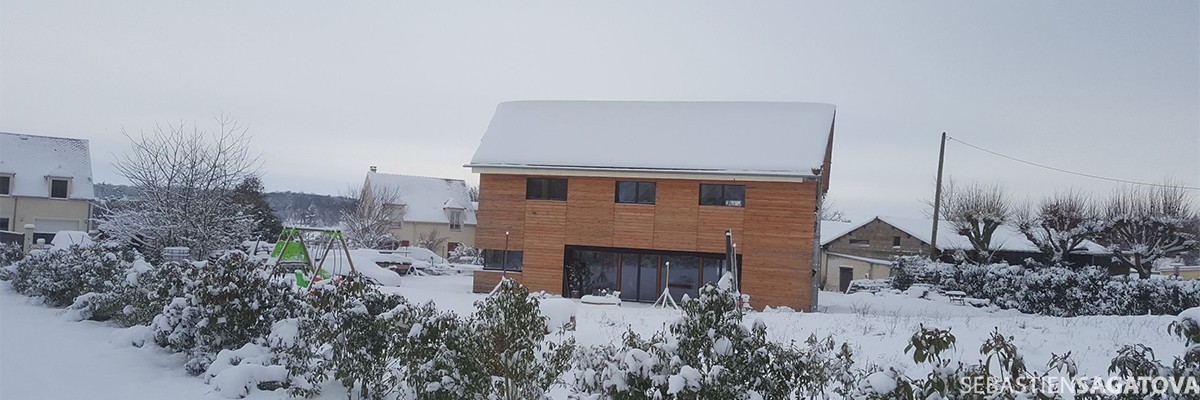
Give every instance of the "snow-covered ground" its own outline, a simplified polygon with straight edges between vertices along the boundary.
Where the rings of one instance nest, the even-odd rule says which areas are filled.
[[[897,293],[859,293],[850,295],[821,293],[821,313],[770,311],[750,315],[748,322],[761,317],[776,340],[803,340],[813,335],[849,342],[862,361],[903,368],[913,365],[902,349],[918,326],[950,327],[959,340],[952,357],[970,361],[979,360],[978,347],[993,329],[1014,337],[1030,368],[1042,370],[1051,353],[1071,352],[1083,376],[1106,376],[1109,363],[1120,345],[1142,343],[1152,347],[1159,359],[1169,359],[1183,352],[1183,342],[1167,334],[1166,328],[1174,317],[1162,316],[1054,318],[955,305],[935,295],[931,301]],[[127,343],[139,336],[137,328],[121,329],[97,322],[71,322],[55,309],[45,307],[13,292],[8,282],[0,282],[0,399],[155,399],[159,398],[202,399],[225,398],[198,378],[185,375],[182,358],[152,347],[134,348]],[[580,304],[575,300],[578,326],[575,334],[580,346],[619,342],[627,328],[647,334],[661,329],[680,315],[679,311],[654,308],[646,304],[626,303],[620,306]],[[471,293],[471,276],[451,276],[411,276],[402,278],[399,286],[381,288],[418,302],[433,301],[441,308],[468,315],[483,295]],[[285,393],[252,393],[251,399],[284,398]],[[320,398],[345,398],[343,391],[329,391]],[[910,376],[924,375],[923,371],[911,370]]]

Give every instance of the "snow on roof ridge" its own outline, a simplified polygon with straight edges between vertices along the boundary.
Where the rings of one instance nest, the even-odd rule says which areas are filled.
[[[751,173],[811,177],[814,168],[821,167],[832,136],[836,106],[824,103],[727,101],[523,100],[500,103],[468,167],[553,168],[621,169],[647,171],[695,172],[721,174]]]

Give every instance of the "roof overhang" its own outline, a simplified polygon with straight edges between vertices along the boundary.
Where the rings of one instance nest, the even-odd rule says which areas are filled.
[[[468,164],[464,166],[470,168],[474,174],[512,174],[558,176],[602,177],[619,178],[668,179],[741,181],[778,182],[805,182],[814,181],[819,177],[812,175],[801,175],[790,172],[754,171],[700,170],[679,170],[572,166],[546,166],[487,164]]]

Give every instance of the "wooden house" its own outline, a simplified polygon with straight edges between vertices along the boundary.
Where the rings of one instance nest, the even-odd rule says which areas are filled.
[[[835,114],[834,105],[810,103],[760,102],[519,101],[500,104],[468,168],[481,175],[476,245],[484,251],[485,270],[475,273],[475,292],[489,291],[504,274],[532,289],[575,296],[615,290],[627,301],[652,302],[666,289],[677,299],[697,295],[700,285],[718,280],[729,268],[726,264],[726,231],[731,230],[740,262],[740,285],[755,307],[783,306],[810,311],[815,305],[816,206],[828,188]]]

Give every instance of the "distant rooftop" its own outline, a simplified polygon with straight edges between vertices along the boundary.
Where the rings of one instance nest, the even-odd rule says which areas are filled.
[[[813,168],[821,168],[832,136],[835,106],[828,104],[792,102],[663,102],[641,101],[513,101],[500,104],[468,168],[529,168],[665,172],[802,177],[814,176]]]
[[[0,132],[0,174],[13,174],[12,185],[12,196],[48,197],[49,193],[48,177],[71,178],[71,188],[68,197],[72,199],[94,199],[89,144],[87,140]]]
[[[453,179],[368,172],[366,180],[373,187],[394,187],[400,192],[401,202],[406,206],[403,220],[407,222],[450,223],[445,209],[465,209],[463,224],[476,225],[475,209],[468,193],[468,188],[463,180]]]

